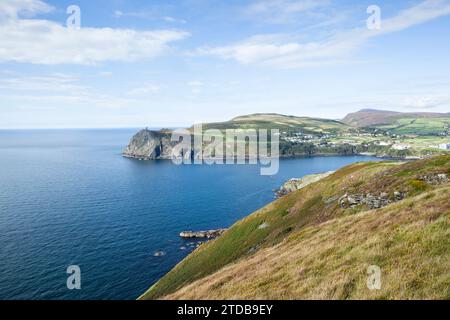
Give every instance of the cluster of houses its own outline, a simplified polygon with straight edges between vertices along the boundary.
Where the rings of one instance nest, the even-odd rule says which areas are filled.
[[[322,134],[324,135],[318,136],[310,134],[304,134],[300,132],[296,133],[292,133],[282,132],[281,135],[281,139],[292,143],[299,143],[317,140],[330,139],[328,138],[334,137],[334,135]]]
[[[298,143],[311,142],[319,146],[325,145],[334,146],[336,145],[336,143],[331,143],[327,142],[328,139],[338,137],[334,134],[319,134],[315,135],[311,134],[304,134],[300,132],[293,133],[281,132],[281,139],[293,143]],[[376,145],[389,147],[394,150],[403,151],[411,149],[412,145],[405,143],[400,142],[394,138],[416,138],[416,135],[407,135],[401,136],[393,135],[389,135],[390,140],[379,140],[374,142]],[[364,136],[369,137],[377,137],[382,136],[386,137],[387,136],[379,133],[344,133],[339,137],[359,137]],[[337,144],[346,144],[355,146],[361,144],[360,142],[350,139],[342,139]],[[443,150],[450,150],[450,143],[443,143],[438,145],[430,146],[432,148],[437,148]]]

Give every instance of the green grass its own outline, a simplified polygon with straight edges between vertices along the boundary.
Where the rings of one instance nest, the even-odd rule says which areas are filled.
[[[430,118],[417,118],[408,117],[404,118],[400,118],[396,119],[392,124],[375,126],[375,127],[385,130],[388,130],[392,133],[403,135],[406,134],[416,134],[425,136],[436,135],[446,131],[450,124],[450,117]]]
[[[203,130],[214,129],[224,130],[229,129],[279,129],[282,133],[283,131],[290,132],[317,133],[331,133],[346,132],[350,127],[343,123],[334,120],[313,118],[289,116],[274,114],[255,114],[235,118],[229,121],[223,122],[203,124]]]

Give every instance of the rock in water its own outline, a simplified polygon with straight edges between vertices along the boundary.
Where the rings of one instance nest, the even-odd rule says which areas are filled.
[[[191,231],[184,231],[180,233],[180,237],[185,238],[214,238],[219,236],[225,232],[227,230],[225,229],[216,229],[218,230],[198,231],[197,232]]]

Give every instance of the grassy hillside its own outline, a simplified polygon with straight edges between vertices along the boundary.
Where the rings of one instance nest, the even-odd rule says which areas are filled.
[[[201,246],[147,291],[141,299],[169,298],[399,298],[404,297],[449,298],[450,270],[450,244],[449,239],[450,187],[446,177],[450,177],[450,155],[401,164],[393,162],[359,163],[343,168],[330,176],[276,201],[238,222],[221,237]],[[371,195],[382,196],[392,203],[381,209],[371,209],[369,204],[360,204],[353,207],[342,206],[342,196]],[[380,265],[384,273],[386,286],[375,293],[364,290],[366,276],[365,269],[370,264]],[[444,182],[436,178],[440,174],[444,175]],[[405,196],[404,200],[397,199],[399,193]]]
[[[351,113],[344,118],[342,122],[355,127],[366,127],[379,128],[400,135],[408,134],[429,135],[438,135],[447,132],[450,127],[450,113],[404,113],[379,110],[365,109],[355,113]]]
[[[450,299],[450,217],[448,200],[450,196],[450,188],[446,187],[417,196],[378,211],[372,211],[339,219],[335,219],[321,225],[309,227],[288,237],[280,244],[263,250],[250,257],[243,259],[189,285],[166,297],[166,299],[370,299]],[[369,291],[366,284],[367,278],[367,268],[371,265],[378,265],[382,271],[382,290]],[[430,198],[434,203],[433,207],[429,207]]]
[[[347,125],[338,121],[325,119],[289,116],[276,114],[254,114],[234,118],[230,121],[204,124],[202,129],[217,129],[221,130],[228,129],[277,129],[288,132],[292,131],[295,132],[301,131],[304,133],[330,133],[345,132],[351,128]]]

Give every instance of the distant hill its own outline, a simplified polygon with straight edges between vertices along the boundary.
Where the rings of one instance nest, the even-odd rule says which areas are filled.
[[[211,123],[203,124],[203,129],[217,129],[221,130],[226,129],[277,129],[288,132],[292,131],[296,132],[300,131],[304,133],[333,133],[346,131],[352,128],[349,125],[335,120],[305,117],[290,116],[272,113],[261,113],[259,114],[255,114],[240,116],[225,122]]]
[[[408,134],[431,135],[439,134],[448,130],[450,123],[450,113],[429,113],[425,112],[409,113],[405,113],[382,110],[368,109],[364,109],[357,112],[348,114],[342,121],[344,123],[350,126],[357,127],[374,127],[391,131],[398,134]]]
[[[385,162],[357,163],[341,169],[321,180],[289,194],[277,200],[236,223],[218,238],[203,244],[149,289],[141,299],[383,299],[449,299],[450,269],[450,201],[450,155],[405,163]],[[367,268],[372,265],[379,266],[382,274],[382,286],[380,290],[369,290],[367,286]]]
[[[203,124],[203,129],[217,129],[221,130],[228,129],[278,129],[283,132],[301,132],[306,134],[329,133],[342,133],[353,131],[358,128],[376,128],[398,134],[433,135],[439,135],[450,131],[450,113],[427,113],[423,112],[411,113],[404,113],[391,111],[368,109],[349,114],[345,118],[340,121],[336,120],[308,117],[302,117],[285,115],[273,113],[260,113],[240,116],[224,122],[210,123]]]
[[[403,153],[410,153],[400,155],[391,148],[389,152],[383,148],[378,148],[368,145],[372,142],[369,137],[365,140],[360,139],[360,133],[366,134],[374,129],[380,129],[385,137],[390,138],[391,134],[403,135],[405,139],[414,138],[405,135],[414,135],[429,139],[424,140],[419,144],[421,150],[427,149],[432,145],[438,145],[442,143],[449,143],[447,139],[450,135],[450,113],[404,113],[369,109],[365,109],[358,112],[347,115],[342,121],[309,117],[302,117],[270,113],[261,113],[239,116],[228,121],[202,124],[203,131],[210,129],[217,129],[223,132],[228,129],[278,129],[286,137],[295,137],[300,133],[307,135],[313,135],[315,139],[330,139],[338,137],[344,137],[352,142],[331,141],[330,145],[325,144],[315,145],[311,143],[302,143],[312,138],[308,136],[301,144],[286,139],[281,141],[280,148],[280,155],[284,157],[311,155],[316,153],[349,155],[350,154],[371,152],[377,154],[396,156],[418,155],[417,150],[413,149]],[[153,159],[170,159],[172,150],[176,144],[170,140],[171,130],[167,129],[156,131],[145,129],[137,133],[130,141],[123,153],[125,157],[135,158],[148,160]],[[355,148],[351,144],[355,139],[359,139]],[[193,126],[188,129],[192,132]],[[407,145],[412,143],[408,140]],[[192,150],[195,154],[197,150]],[[426,150],[427,153],[433,152]]]
[[[403,113],[397,112],[384,110],[366,109],[361,110],[347,115],[342,119],[342,122],[347,124],[351,126],[360,127],[365,127],[382,124],[386,124],[391,123],[393,118],[400,116]]]

